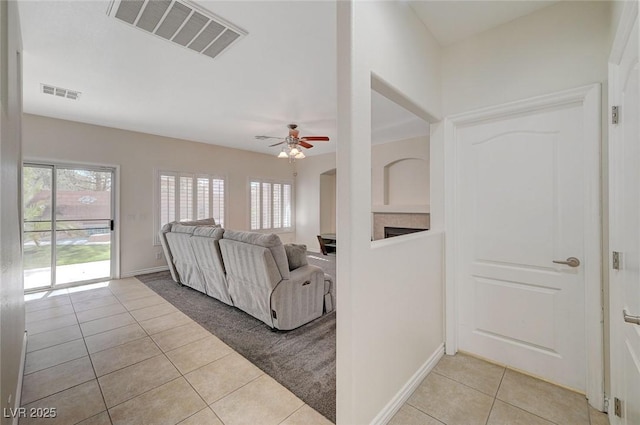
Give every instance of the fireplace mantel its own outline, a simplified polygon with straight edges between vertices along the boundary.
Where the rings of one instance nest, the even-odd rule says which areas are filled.
[[[372,235],[374,240],[384,239],[384,227],[399,227],[421,229],[430,229],[430,214],[421,212],[417,213],[409,212],[377,212],[373,211],[373,224]]]

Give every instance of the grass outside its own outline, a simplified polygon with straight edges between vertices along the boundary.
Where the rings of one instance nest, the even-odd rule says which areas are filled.
[[[110,260],[110,244],[97,244],[95,245],[62,245],[57,247],[57,266]],[[44,245],[40,247],[36,246],[31,246],[25,247],[24,252],[23,266],[25,270],[40,268],[50,267],[51,263],[51,245]]]

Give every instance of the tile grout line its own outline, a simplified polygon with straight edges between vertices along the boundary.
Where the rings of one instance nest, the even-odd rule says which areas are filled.
[[[167,357],[174,366],[200,398],[204,401],[207,406],[224,425],[224,421],[218,415],[213,408],[212,405],[238,391],[248,385],[256,381],[267,374],[247,359],[241,354],[227,344],[207,329],[205,328],[188,315],[176,307],[176,309],[186,315],[190,321],[196,324],[205,330],[210,335],[208,336],[188,343],[168,351],[169,352],[209,337],[212,336],[218,339],[231,349],[231,352],[213,361],[199,367],[187,373],[191,373],[197,370],[210,365],[221,359],[231,355],[235,353],[242,358],[247,361],[259,370],[262,373],[252,380],[242,385],[234,390],[215,400],[210,404],[207,403],[202,396],[186,377],[178,368],[168,356]],[[305,401],[300,399],[303,404],[286,418],[283,421],[306,405]],[[168,304],[174,305],[163,297],[162,297]],[[275,382],[282,386],[283,385],[276,381]],[[160,296],[157,292],[156,295]],[[288,389],[283,386],[283,388]]]
[[[509,406],[525,412],[540,419],[550,423],[550,424],[557,425],[561,425],[549,419],[541,416],[535,413],[529,411],[521,407],[508,402],[497,398],[497,400]]]
[[[94,378],[77,384],[76,384],[68,388],[61,390],[55,392],[48,395],[32,401],[28,403],[21,406],[22,407],[28,406],[29,405],[47,398],[61,393],[80,386],[92,381]]]
[[[297,409],[282,420],[278,425],[280,425],[285,422],[285,421],[296,413],[303,408],[303,407],[307,405],[303,400],[303,405],[301,406]]]
[[[498,400],[512,407],[523,411],[531,415],[541,419],[555,425],[559,425],[556,422],[549,419],[541,416],[522,407],[513,404],[507,401],[498,398],[498,394],[501,386],[508,370],[513,370],[508,367],[505,366],[505,370],[502,377],[501,382],[496,393],[496,400]],[[492,405],[492,409],[493,411],[493,407]]]
[[[255,381],[264,375],[265,375],[265,372],[258,368],[250,362],[254,366],[262,373],[254,379],[248,382],[236,389],[223,396],[209,404],[187,378],[167,354],[167,353],[175,350],[185,346],[202,340],[207,338],[211,336],[218,338],[208,330],[198,323],[192,318],[185,314],[191,322],[196,324],[206,331],[209,335],[199,339],[190,342],[181,346],[173,348],[173,349],[166,352],[159,347],[163,354],[176,369],[181,376],[194,391],[198,396],[205,404],[224,425],[224,421],[219,416],[211,406],[215,403],[232,394],[249,384]],[[190,373],[214,363],[235,353],[240,356],[244,359],[247,360],[247,359],[231,347],[229,347],[232,351],[219,358],[186,373]],[[182,326],[190,325],[192,323],[188,323]],[[169,301],[165,299],[168,303],[172,305]],[[199,412],[199,411],[194,413],[194,415]],[[154,343],[158,344],[154,340]],[[181,310],[175,308],[179,311]],[[161,295],[155,294],[159,296]],[[304,401],[303,404],[304,407]]]
[[[142,393],[135,396],[127,400],[128,401],[140,396],[145,393],[154,389],[155,389],[181,378],[192,388],[195,393],[202,401],[206,407],[211,410],[218,419],[222,422],[222,421],[215,412],[207,403],[196,389],[195,389],[182,372],[174,363],[164,350],[163,350],[147,331],[133,315],[132,316],[135,321],[143,330],[151,340],[158,349],[159,349],[160,353],[159,355],[153,357],[159,357],[160,355],[164,356],[173,367],[177,371],[180,376],[176,378]],[[205,409],[202,409],[195,412],[191,415],[186,418],[184,418],[179,422],[181,422],[195,415],[199,412]],[[156,317],[161,317],[174,313],[169,313],[164,315],[158,316]],[[199,339],[191,342],[196,342],[201,340]],[[150,318],[145,320],[151,320],[155,318]],[[177,349],[183,346],[173,348]],[[174,327],[169,329],[175,329]],[[167,303],[171,305],[168,301]],[[173,351],[172,349],[168,351]],[[162,331],[157,333],[164,332]],[[141,362],[135,363],[137,364]],[[154,306],[147,306],[152,307]],[[190,343],[184,345],[190,344]],[[106,406],[106,401],[105,404]],[[121,404],[123,403],[118,403]]]
[[[62,362],[40,369],[27,373],[26,373],[22,376],[26,376],[39,372],[55,367],[74,361],[78,360],[84,357],[89,357],[89,356],[88,352],[87,354],[73,359],[66,360]],[[78,340],[73,340],[76,341]]]
[[[211,406],[216,403],[224,399],[237,392],[243,388],[256,381],[264,376],[269,376],[261,370],[259,369],[261,373],[261,374],[256,377],[248,382],[242,385],[234,390],[215,400],[211,403],[207,405],[212,408],[213,411],[213,409]],[[304,405],[304,400],[303,403]]]
[[[78,340],[83,338],[82,333],[81,336],[77,338],[71,339],[71,340],[53,344],[52,345],[36,349],[37,350],[27,351],[26,354],[34,353],[42,350],[55,347],[60,345]],[[80,330],[79,326],[80,325],[76,324],[75,325],[71,325],[64,327],[45,332],[42,333],[44,333],[56,331],[62,329],[69,327],[78,326],[79,332]],[[41,334],[37,334],[35,335],[39,335]]]
[[[434,373],[440,376],[462,385],[466,387],[476,391],[489,397],[495,398],[499,389],[499,384],[495,394],[496,395],[492,395],[471,386],[465,383],[433,370],[432,373]],[[505,371],[503,369],[503,377]],[[501,381],[499,382],[502,382],[502,378],[501,376]],[[502,368],[505,369],[507,368]]]
[[[49,309],[54,308],[66,306],[71,304],[70,297],[69,299],[69,303],[66,303],[58,305],[49,306],[41,308],[38,308],[34,310],[28,311],[26,311],[26,306],[30,305],[31,304],[32,305],[38,302],[50,301],[51,299],[44,300],[30,301],[25,302],[25,312],[28,313],[32,313]]]
[[[506,373],[506,368],[504,368],[502,374],[499,385],[498,386],[496,390],[496,392],[493,398],[492,404],[490,410],[489,408],[489,413],[485,422],[485,425],[487,425],[493,411],[497,397],[497,395],[499,391],[502,384],[502,382]]]
[[[28,405],[46,398],[60,393],[84,384],[91,381],[91,380],[95,379],[95,377],[90,379],[73,385],[67,388],[62,389],[54,392],[50,394],[44,396],[37,399],[32,400],[29,402],[23,405],[24,406]],[[31,373],[31,374],[46,370],[57,366],[77,360],[84,358],[82,357],[87,357],[89,356],[84,356],[79,358],[67,361],[51,367],[34,372]]]
[[[417,410],[427,416],[445,425],[447,425],[446,423],[432,415],[427,412],[423,410],[419,407],[412,404],[407,401],[404,403],[406,404]]]
[[[89,348],[88,348],[84,334],[80,326],[80,330],[82,335],[82,340],[88,355],[91,366],[93,370],[95,380],[101,395],[103,403],[108,415],[110,423],[113,424],[108,409],[105,397],[100,384],[98,380],[97,372],[93,363],[93,360],[89,352]],[[76,422],[76,424],[84,420],[90,418],[85,418],[80,421]],[[73,306],[73,299],[71,302],[75,312],[75,306]],[[76,320],[78,320],[76,311]],[[79,323],[78,321],[78,325],[80,325]]]

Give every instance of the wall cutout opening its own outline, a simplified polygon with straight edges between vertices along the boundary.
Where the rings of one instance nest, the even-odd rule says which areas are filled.
[[[372,75],[371,94],[371,162],[372,178],[371,185],[372,241],[430,230],[430,128],[426,118],[410,101],[376,77]]]

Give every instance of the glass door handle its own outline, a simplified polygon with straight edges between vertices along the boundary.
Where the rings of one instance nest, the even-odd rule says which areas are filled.
[[[567,265],[571,267],[577,267],[580,265],[580,261],[578,258],[574,257],[570,257],[565,260],[566,261],[557,260],[553,260],[553,263]]]
[[[640,325],[640,316],[634,316],[627,313],[626,308],[623,312],[624,321],[627,323],[635,324],[636,325]]]

